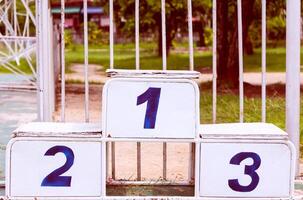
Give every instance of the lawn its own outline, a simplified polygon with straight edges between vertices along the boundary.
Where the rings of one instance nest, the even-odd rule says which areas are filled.
[[[239,97],[231,93],[225,94],[219,93],[217,99],[217,123],[239,122]],[[280,95],[274,95],[267,98],[266,104],[267,110],[266,108],[267,122],[272,123],[281,128],[285,130],[285,98]],[[245,97],[244,104],[244,122],[261,122],[261,104],[262,102],[260,96],[254,97]],[[200,119],[201,123],[212,123],[212,94],[210,89],[203,90],[202,88],[200,98]],[[301,106],[300,130],[301,140],[301,157],[303,157],[303,106]],[[303,105],[303,99],[301,99],[301,105]]]
[[[122,69],[135,69],[135,50],[133,44],[119,44],[115,46],[114,57],[114,62],[115,68]],[[140,59],[141,69],[161,69],[162,63],[162,58],[157,56],[156,47],[154,44],[147,44],[145,43],[141,45]],[[275,48],[267,48],[267,71],[272,72],[285,72],[285,66],[286,50],[282,47]],[[168,57],[168,69],[175,69],[184,70],[188,69],[189,63],[189,56],[187,51],[182,47],[178,47],[178,49],[173,50]],[[108,46],[99,47],[93,46],[89,48],[89,63],[102,65],[103,67],[108,68],[109,66],[109,53]],[[261,71],[261,49],[255,49],[255,53],[252,55],[244,55],[244,70],[248,72],[257,72]],[[198,51],[196,50],[194,54],[195,69],[200,71],[204,68],[211,68],[212,62],[212,54],[211,50]],[[84,59],[83,46],[74,46],[66,50],[66,61],[68,67],[73,63],[83,63]]]
[[[119,44],[115,45],[114,58],[114,62],[115,68],[124,69],[135,69],[135,47],[133,43],[128,44]],[[156,44],[152,43],[141,43],[140,48],[141,49],[140,56],[140,64],[142,69],[161,69],[162,63],[162,58],[157,56]],[[286,51],[284,47],[267,48],[267,71],[272,72],[284,72],[285,70]],[[168,69],[175,70],[175,69],[182,70],[188,69],[189,63],[189,56],[185,45],[183,46],[178,46],[173,50],[171,52],[167,59]],[[103,70],[109,67],[109,49],[108,45],[103,45],[99,46],[89,46],[89,63],[101,65],[105,68],[99,70]],[[71,72],[70,67],[73,63],[84,63],[84,50],[83,45],[74,45],[66,48],[66,55],[65,59],[67,67],[67,73]],[[212,61],[212,53],[210,49],[208,50],[195,50],[194,56],[195,70],[201,71],[201,70],[206,68],[211,69]],[[257,48],[253,55],[244,55],[244,70],[247,72],[260,72],[261,60],[261,49]],[[21,59],[21,64],[17,67],[26,73],[31,73],[30,69],[24,59]],[[9,73],[9,71],[2,67],[0,67],[0,73]],[[303,56],[300,57],[303,63]],[[12,64],[17,65],[13,61]]]

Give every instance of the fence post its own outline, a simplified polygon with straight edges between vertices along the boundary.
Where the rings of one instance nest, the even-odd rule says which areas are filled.
[[[300,24],[301,20],[300,11],[300,0],[287,0],[286,37],[286,130],[290,137],[290,139],[296,147],[296,162],[297,160],[296,169],[296,176],[300,175],[299,174],[299,169],[300,161],[299,163],[300,135]]]
[[[52,54],[50,51],[52,50],[52,43],[51,39],[50,30],[52,26],[50,17],[51,18],[49,5],[49,1],[41,0],[36,0],[36,11],[37,25],[36,29],[37,41],[37,49],[36,53],[37,61],[37,72],[38,106],[38,117],[39,121],[52,121],[52,116],[54,105],[54,98],[53,92],[54,86],[53,88],[54,81],[53,76],[54,70],[53,70]]]

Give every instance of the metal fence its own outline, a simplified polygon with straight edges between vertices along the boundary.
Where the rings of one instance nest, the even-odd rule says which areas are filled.
[[[297,161],[299,161],[299,144],[300,92],[300,8],[300,0],[287,0],[287,36],[286,40],[287,56],[286,60],[287,66],[286,75],[287,73],[286,94],[286,129],[290,136],[291,140],[295,145],[297,149]],[[52,88],[54,84],[53,69],[53,64],[51,58],[51,26],[51,17],[49,7],[49,2],[42,0],[36,0],[37,42],[38,89],[40,106],[39,112],[41,121],[50,121],[52,118],[52,99],[54,88]],[[266,122],[266,0],[262,0],[262,113],[259,114],[262,116],[262,122]],[[212,96],[213,100],[213,123],[216,123],[217,97],[217,52],[216,48],[217,44],[217,28],[216,0],[213,0],[213,44],[212,81],[213,92]],[[87,5],[87,0],[83,0],[84,18],[84,53],[85,83],[85,122],[89,122],[89,92],[88,69],[88,28]],[[239,50],[239,101],[240,103],[239,122],[244,122],[244,98],[243,75],[243,39],[241,34],[238,34]],[[192,17],[192,0],[187,0],[188,10],[188,28],[189,48],[188,52],[189,56],[189,70],[195,70],[194,61],[193,34]],[[61,42],[61,73],[61,121],[65,122],[65,66],[64,55],[65,49],[64,42]],[[140,70],[140,49],[139,44],[140,40],[139,19],[139,0],[135,0],[135,17],[136,69]],[[113,0],[109,0],[110,32],[110,69],[114,69],[114,12]],[[162,44],[166,44],[166,31],[165,0],[161,0],[162,26]],[[141,153],[141,144],[137,142],[137,180],[140,180],[141,174]],[[65,10],[65,1],[61,0],[61,39],[64,38]],[[241,0],[237,0],[238,8],[238,32],[242,33],[242,17]],[[166,142],[163,145],[163,177],[166,177],[167,168],[166,167],[167,160],[166,147]],[[162,45],[162,69],[167,71],[166,45]],[[113,158],[115,155],[115,143],[111,144]],[[300,171],[297,164],[297,176]],[[116,163],[112,163],[113,167]]]

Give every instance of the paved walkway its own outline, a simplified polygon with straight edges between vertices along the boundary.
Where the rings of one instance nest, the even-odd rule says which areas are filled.
[[[103,67],[99,65],[95,65],[91,64],[90,66],[89,64],[89,81],[93,83],[99,83],[103,84],[104,83],[109,79],[104,71],[102,71]],[[71,83],[75,83],[84,82],[84,68],[82,64],[74,64],[71,68],[72,72],[74,73],[66,74],[66,80]],[[285,84],[286,82],[286,73],[280,72],[268,72],[266,75],[266,81],[268,85],[271,84]],[[251,84],[256,85],[261,85],[262,78],[261,73],[253,72],[247,72],[245,73],[244,74],[244,81]],[[212,80],[212,74],[208,73],[204,73],[206,74],[201,74],[200,78],[196,81],[200,84],[201,83],[208,82]],[[303,86],[303,73],[301,73],[300,76],[301,83]]]

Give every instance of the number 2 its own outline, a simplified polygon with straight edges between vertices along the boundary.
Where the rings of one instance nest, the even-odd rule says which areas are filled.
[[[250,192],[254,190],[257,186],[259,182],[259,176],[256,172],[256,170],[260,167],[261,163],[261,159],[259,155],[255,153],[251,152],[242,152],[237,154],[230,160],[230,164],[236,165],[240,165],[240,163],[244,160],[248,158],[250,158],[253,160],[253,164],[251,165],[246,165],[243,173],[251,177],[251,182],[249,185],[245,186],[241,185],[238,180],[239,179],[232,179],[228,181],[229,187],[233,190],[239,192]]]
[[[41,186],[46,187],[44,186],[57,187],[70,187],[71,185],[71,176],[60,176],[64,173],[70,169],[74,162],[74,155],[73,151],[69,147],[63,146],[55,146],[51,148],[46,151],[45,156],[53,156],[57,154],[58,153],[62,153],[66,156],[66,160],[65,164],[61,167],[55,170],[48,175],[44,178],[41,184]]]
[[[144,129],[154,129],[155,127],[156,119],[158,110],[161,88],[157,88],[149,87],[144,93],[137,97],[137,106],[142,104],[146,102],[147,100],[147,107],[145,117],[144,125]]]

